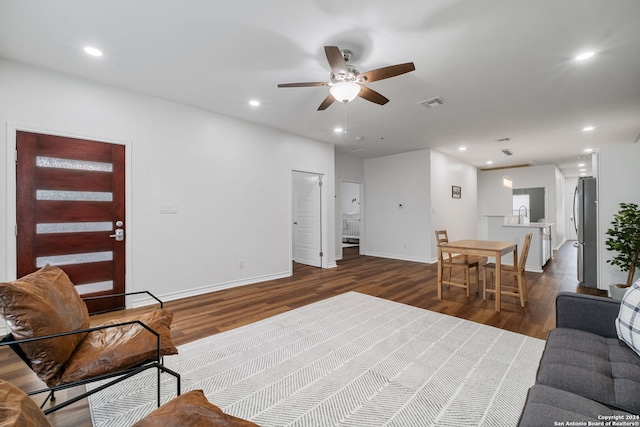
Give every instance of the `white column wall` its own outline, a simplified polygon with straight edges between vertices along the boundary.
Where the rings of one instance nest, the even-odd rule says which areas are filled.
[[[475,239],[477,235],[477,175],[475,167],[433,150],[422,150],[413,152],[365,160],[366,196],[365,194],[366,225],[366,241],[365,254],[370,255],[414,261],[431,263],[437,261],[437,249],[435,244],[434,230],[438,228],[447,228],[455,239]],[[462,187],[462,199],[452,199],[450,190],[453,185]]]
[[[429,150],[417,151],[365,160],[365,178],[366,184],[364,201],[366,214],[365,230],[366,240],[364,249],[361,245],[361,252],[367,255],[412,261],[427,262],[431,261],[430,240],[430,159]]]

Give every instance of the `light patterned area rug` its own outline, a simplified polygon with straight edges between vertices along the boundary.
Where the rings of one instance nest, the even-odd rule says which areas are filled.
[[[165,364],[182,375],[182,390],[203,389],[209,400],[230,414],[250,420],[262,426],[376,426],[516,426],[528,390],[533,384],[544,341],[473,322],[354,292],[350,292],[179,347],[180,355],[165,357]],[[155,372],[140,375],[91,397],[90,404],[94,427],[128,426],[155,408]],[[175,380],[163,374],[162,398],[165,402],[175,396]]]

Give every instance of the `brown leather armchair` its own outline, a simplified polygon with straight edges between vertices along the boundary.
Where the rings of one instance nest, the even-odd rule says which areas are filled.
[[[13,282],[0,283],[0,314],[6,321],[11,332],[0,342],[0,346],[10,346],[48,387],[28,392],[28,396],[49,392],[41,407],[49,400],[54,401],[56,391],[108,379],[105,384],[44,410],[47,414],[71,404],[121,381],[149,369],[157,369],[158,406],[160,406],[160,374],[166,373],[176,378],[178,396],[180,394],[180,375],[163,365],[163,356],[178,353],[170,338],[171,313],[162,307],[139,316],[128,316],[91,328],[86,306],[78,294],[74,286],[61,268],[47,265],[39,270]]]

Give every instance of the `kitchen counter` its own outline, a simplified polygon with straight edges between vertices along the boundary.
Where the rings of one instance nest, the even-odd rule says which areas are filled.
[[[488,216],[488,236],[489,240],[504,241],[515,241],[519,246],[518,250],[521,250],[525,235],[532,232],[533,236],[525,268],[527,271],[538,272],[542,272],[544,266],[552,257],[551,227],[555,225],[554,223],[540,223],[504,224],[505,216]],[[512,260],[505,256],[502,262],[506,264],[511,264]]]
[[[536,222],[532,223],[514,224],[502,224],[503,227],[516,227],[535,228],[546,228],[555,225],[554,223],[541,223]]]

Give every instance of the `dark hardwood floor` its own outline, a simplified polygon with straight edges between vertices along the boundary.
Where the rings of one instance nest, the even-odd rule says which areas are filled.
[[[173,312],[172,335],[175,344],[179,345],[217,333],[235,328],[317,301],[350,291],[355,291],[435,311],[543,339],[555,323],[555,296],[561,291],[606,295],[602,292],[578,286],[576,278],[576,251],[569,242],[556,253],[555,258],[546,265],[543,273],[527,273],[529,300],[527,308],[521,308],[517,298],[503,296],[502,312],[494,312],[494,300],[482,301],[481,293],[467,298],[462,288],[444,289],[442,301],[436,298],[437,265],[433,265],[363,256],[358,255],[358,247],[347,249],[336,269],[321,269],[295,264],[293,277],[239,287],[166,303],[165,307]],[[0,378],[7,380],[26,391],[43,385],[35,376],[9,349],[3,348],[0,352]],[[91,426],[89,410],[85,400],[50,415],[49,419],[54,426]],[[114,314],[104,314],[91,318],[95,324],[117,316]],[[131,309],[130,313],[145,311],[147,309]]]

